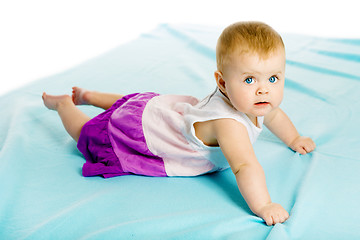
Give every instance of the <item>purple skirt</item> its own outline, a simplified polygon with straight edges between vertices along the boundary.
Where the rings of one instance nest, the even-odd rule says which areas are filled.
[[[83,176],[95,176],[99,175],[106,178],[132,174],[150,176],[167,176],[165,170],[162,158],[152,154],[147,146],[143,132],[142,125],[142,114],[147,103],[151,99],[159,94],[154,93],[136,93],[125,96],[112,105],[109,109],[92,119],[83,126],[78,142],[77,146],[80,152],[84,155],[86,162],[83,166],[82,171]]]

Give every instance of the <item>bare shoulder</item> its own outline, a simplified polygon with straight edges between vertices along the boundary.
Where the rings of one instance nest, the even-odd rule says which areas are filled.
[[[198,122],[194,123],[194,125],[196,137],[200,139],[205,145],[212,146],[219,146],[218,139],[218,138],[227,137],[231,136],[234,132],[239,133],[239,131],[246,131],[246,127],[244,125],[237,121],[233,119],[227,118],[222,119],[211,120],[203,122]]]

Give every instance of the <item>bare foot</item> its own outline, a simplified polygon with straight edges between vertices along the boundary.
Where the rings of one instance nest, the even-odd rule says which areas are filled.
[[[53,110],[57,110],[60,105],[68,102],[72,103],[71,97],[68,95],[48,95],[44,92],[42,96],[43,101],[45,106],[49,109]]]
[[[88,105],[90,104],[89,100],[90,100],[91,93],[92,92],[85,89],[77,87],[73,87],[72,96],[72,101],[73,101],[75,105]]]

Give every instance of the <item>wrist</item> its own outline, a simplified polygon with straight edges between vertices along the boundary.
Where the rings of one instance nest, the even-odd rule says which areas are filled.
[[[302,136],[298,135],[294,137],[293,137],[291,141],[289,141],[288,145],[287,143],[288,147],[289,147],[293,149],[293,147],[295,143],[295,142]]]
[[[256,206],[250,207],[251,211],[258,216],[262,216],[262,214],[264,210],[265,208],[266,210],[266,207],[272,204],[271,200],[268,202],[264,202],[266,203],[259,204]]]

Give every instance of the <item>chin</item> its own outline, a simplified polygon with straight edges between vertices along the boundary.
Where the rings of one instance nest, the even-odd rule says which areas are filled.
[[[270,113],[272,109],[268,110],[262,109],[264,110],[259,110],[254,112],[254,116],[261,117],[265,116]]]

